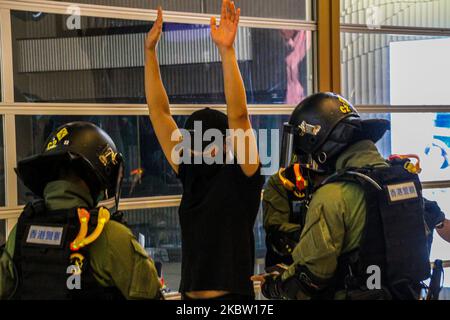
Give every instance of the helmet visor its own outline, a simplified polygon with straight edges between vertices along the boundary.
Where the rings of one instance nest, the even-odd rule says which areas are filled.
[[[282,140],[281,145],[280,164],[280,168],[287,168],[292,162],[294,154],[293,150],[294,146],[294,142],[295,128],[294,126],[288,123],[284,123],[283,130]]]

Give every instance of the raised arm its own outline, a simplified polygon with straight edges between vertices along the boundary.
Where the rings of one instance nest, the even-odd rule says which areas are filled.
[[[234,3],[229,0],[224,0],[222,4],[221,18],[219,26],[217,26],[215,17],[211,17],[211,35],[214,42],[219,50],[222,61],[224,80],[224,84],[229,128],[233,130],[242,130],[246,133],[244,136],[235,134],[233,137],[234,147],[234,153],[245,175],[250,177],[254,175],[258,169],[260,164],[256,140],[255,136],[252,129],[248,114],[245,89],[238,65],[235,50],[233,46],[238,28],[240,13],[240,9],[236,9]]]
[[[159,65],[157,57],[156,48],[162,33],[163,19],[162,10],[159,6],[157,19],[148,34],[145,43],[145,90],[150,118],[158,140],[168,161],[176,173],[178,173],[178,165],[175,164],[172,158],[172,150],[179,142],[181,138],[181,134],[178,129],[177,125],[171,115],[168,97],[161,78]],[[172,138],[174,134],[175,139]]]

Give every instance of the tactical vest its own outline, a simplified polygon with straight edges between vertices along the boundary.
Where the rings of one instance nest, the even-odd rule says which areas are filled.
[[[279,230],[277,225],[266,231],[266,256],[265,261],[268,268],[280,264],[284,264],[289,265],[293,263],[292,255],[291,255],[300,238],[301,233],[301,229],[297,232],[290,234]],[[302,199],[298,198],[293,192],[287,191],[287,199],[289,203],[289,216],[287,222],[301,226],[303,228],[306,219],[306,215],[308,208],[309,196]]]
[[[76,208],[67,210],[48,211],[43,200],[38,200],[27,205],[19,218],[16,228],[16,239],[13,260],[17,274],[16,273],[17,287],[12,299],[21,300],[59,300],[82,299],[98,299],[102,300],[123,299],[123,296],[117,288],[106,288],[101,286],[94,277],[94,270],[90,267],[88,250],[84,248],[79,251],[84,257],[80,278],[81,289],[68,285],[68,280],[71,275],[70,244],[76,237],[80,227]],[[91,218],[96,224],[96,209],[90,212]],[[90,222],[89,229],[93,228]]]
[[[336,275],[336,290],[345,289],[348,294],[347,298],[358,298],[349,296],[353,292],[369,297],[377,291],[367,289],[367,281],[377,267],[381,274],[381,283],[383,287],[379,292],[381,296],[397,299],[417,299],[421,282],[429,278],[430,274],[429,252],[427,242],[421,184],[417,175],[409,172],[403,166],[398,164],[387,167],[375,167],[348,169],[343,170],[328,178],[322,185],[337,182],[355,183],[364,190],[366,205],[366,217],[365,226],[359,248],[353,252],[345,254],[339,259]]]

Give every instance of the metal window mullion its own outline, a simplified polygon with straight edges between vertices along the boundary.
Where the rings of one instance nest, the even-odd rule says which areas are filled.
[[[25,115],[116,115],[130,115],[143,116],[148,115],[148,108],[146,104],[94,104],[72,103],[0,103],[0,114]],[[291,114],[296,105],[279,104],[281,105],[248,105],[250,115],[264,115]],[[226,105],[222,104],[213,105],[193,104],[172,104],[171,109],[173,115],[189,115],[193,112],[199,109],[209,107],[213,109],[226,112]]]
[[[178,207],[181,201],[181,195],[175,195],[173,196],[159,196],[155,197],[135,198],[126,198],[120,200],[119,210],[123,211],[144,209],[165,208],[174,207]],[[0,208],[0,220],[6,219],[7,223],[7,228],[12,228],[16,222],[24,207],[25,206],[13,206],[15,207]],[[99,204],[107,207],[111,207],[114,205],[114,201],[112,198],[111,200],[103,202]]]
[[[409,35],[434,36],[450,36],[450,28],[439,28],[417,27],[395,26],[383,26],[379,28],[369,28],[368,26],[360,24],[341,24],[340,28],[341,32],[350,33],[358,33],[381,34]]]
[[[75,103],[8,103],[4,102],[0,104],[0,114],[9,115],[100,115],[98,116],[130,115],[143,116],[148,115],[148,109],[146,104],[97,104]],[[359,112],[364,113],[450,113],[450,105],[376,105],[363,104],[355,106]],[[297,105],[279,104],[262,104],[260,105],[252,104],[248,106],[250,115],[277,115],[290,114]],[[202,108],[209,107],[221,111],[226,111],[226,105],[222,104],[211,105],[195,104],[171,104],[171,110],[173,115],[188,115],[197,110]]]
[[[422,185],[423,189],[445,189],[450,188],[450,181],[448,180],[446,181],[426,181],[422,182]]]
[[[0,8],[6,8],[14,10],[27,11],[34,11],[58,14],[66,14],[69,7],[76,7],[80,8],[82,16],[87,16],[103,18],[108,18],[145,21],[154,21],[156,18],[156,10],[136,8],[109,6],[73,3],[39,0],[2,0],[0,3]],[[285,29],[291,29],[316,30],[316,23],[312,21],[308,21],[287,19],[277,19],[242,16],[240,20],[240,26],[244,26],[256,28]],[[170,11],[165,11],[164,18],[165,22],[192,24],[200,24],[209,25],[212,14],[210,14]],[[218,18],[218,15],[213,15]]]
[[[181,199],[181,195],[177,195],[173,196],[164,196],[141,198],[131,198],[121,199],[120,210],[124,211],[144,209],[165,208],[175,207],[179,206]],[[12,227],[23,209],[23,206],[19,206],[12,208],[6,208],[0,209],[0,219],[5,219],[12,222],[7,224],[8,229]],[[450,188],[450,181],[426,181],[421,183],[424,190],[439,189],[446,189]],[[108,206],[107,201],[101,204],[107,206]]]
[[[1,31],[0,40],[1,62],[0,69],[1,67],[2,87],[2,99],[4,103],[10,103],[14,102],[14,96],[13,73],[13,59],[12,44],[11,23],[10,10],[6,9],[0,9],[0,33]]]
[[[5,207],[13,207],[17,206],[17,178],[14,169],[16,165],[16,152],[15,129],[15,115],[3,115],[3,134],[5,174]],[[14,103],[14,89],[12,39],[10,9],[0,8],[0,28],[1,36],[0,48],[2,56],[1,63],[2,91],[3,103]],[[17,217],[11,217],[6,220],[6,237],[17,222]]]
[[[416,105],[418,106],[412,105],[356,105],[357,110],[362,113],[450,113],[450,105]]]
[[[340,54],[341,50],[340,41],[340,32],[339,28],[340,22],[340,14],[339,7],[340,1],[332,0],[322,0],[318,2],[317,12],[318,52],[318,57],[317,62],[319,91],[330,91],[340,93],[341,89],[341,74]]]
[[[181,199],[181,194],[176,196],[158,197],[154,197],[138,199],[122,199],[119,205],[119,209],[122,211],[144,209],[158,208],[177,207],[180,205]]]

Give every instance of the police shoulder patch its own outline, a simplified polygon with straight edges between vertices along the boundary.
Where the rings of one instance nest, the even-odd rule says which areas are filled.
[[[419,197],[416,187],[414,183],[415,182],[408,182],[399,184],[392,185],[388,185],[387,188],[389,196],[391,202],[395,202],[413,199],[415,199]]]
[[[33,225],[29,225],[28,231],[25,243],[31,245],[42,245],[56,247],[60,247],[63,243],[63,239],[65,232],[64,226],[55,226]]]

